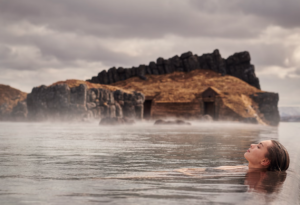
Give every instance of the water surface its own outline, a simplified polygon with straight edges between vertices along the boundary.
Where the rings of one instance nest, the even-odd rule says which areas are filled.
[[[95,123],[70,124],[66,123],[11,123],[1,122],[0,127],[0,204],[159,204],[293,204],[299,204],[299,164],[300,123],[281,123],[279,128],[274,128],[255,125],[224,123],[195,123],[191,126],[169,126],[165,127],[154,126],[150,123],[139,123],[133,126],[103,127]],[[240,165],[247,165],[243,155],[251,143],[255,143],[267,139],[275,139],[284,144],[290,153],[291,159],[290,169],[284,174],[268,173],[264,175],[260,173],[220,173],[208,172],[194,176],[189,176],[173,171],[182,168],[192,168]]]

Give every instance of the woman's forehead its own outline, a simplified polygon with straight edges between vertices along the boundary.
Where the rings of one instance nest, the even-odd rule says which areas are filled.
[[[272,141],[270,140],[267,140],[259,142],[264,146],[271,146],[272,145]]]

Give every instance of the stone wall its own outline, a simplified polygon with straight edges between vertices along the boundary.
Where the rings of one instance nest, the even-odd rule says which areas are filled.
[[[120,67],[118,69],[114,67],[109,69],[108,71],[104,70],[100,72],[97,76],[92,77],[89,82],[101,84],[111,84],[120,81],[125,80],[129,78],[137,76],[146,81],[146,75],[148,74],[157,75],[173,73],[175,71],[189,72],[196,69],[206,69],[214,71],[223,75],[231,75],[236,77],[259,89],[260,89],[259,79],[256,77],[255,72],[254,65],[250,65],[250,55],[248,51],[233,54],[226,59],[222,58],[218,50],[216,49],[211,53],[200,55],[202,56],[194,55],[190,52],[183,53],[180,57],[176,55],[173,57],[168,59],[158,58],[155,62],[151,62],[147,65],[141,65],[137,67],[128,68],[124,68]]]
[[[67,84],[57,84],[48,87],[42,86],[33,88],[32,92],[27,97],[28,119],[33,121],[48,120],[76,120],[99,119],[105,117],[125,117],[142,119],[143,115],[143,103],[145,99],[144,95],[137,92],[129,93],[125,93],[119,90],[113,91],[100,88],[89,88],[84,84],[80,84],[79,86],[70,88]]]
[[[171,117],[177,118],[192,119],[196,120],[197,118],[198,120],[201,115],[201,107],[199,102],[187,102],[189,103],[183,102],[176,102],[172,103],[153,103],[153,105],[151,108],[151,119],[161,119]]]

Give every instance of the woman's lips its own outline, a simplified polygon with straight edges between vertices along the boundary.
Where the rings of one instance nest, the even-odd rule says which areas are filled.
[[[250,152],[249,148],[247,151],[248,152]]]

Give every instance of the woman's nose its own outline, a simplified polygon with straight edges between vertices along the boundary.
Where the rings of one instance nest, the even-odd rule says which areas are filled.
[[[255,144],[251,144],[250,146],[252,149],[254,145],[255,147]]]

